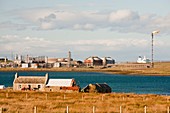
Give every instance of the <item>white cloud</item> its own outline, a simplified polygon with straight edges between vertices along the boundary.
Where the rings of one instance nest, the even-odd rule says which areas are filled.
[[[106,40],[83,40],[69,41],[65,41],[49,40],[41,38],[36,37],[32,37],[26,36],[28,37],[22,37],[15,35],[4,35],[6,36],[1,36],[0,39],[1,49],[5,51],[5,49],[8,50],[8,48],[13,49],[16,51],[18,50],[20,51],[24,51],[25,47],[26,48],[32,49],[35,53],[34,48],[35,50],[39,50],[43,49],[45,51],[47,50],[59,48],[60,49],[65,48],[67,44],[67,47],[73,47],[78,48],[77,50],[83,46],[84,47],[91,47],[95,49],[98,49],[97,46],[99,47],[99,46],[105,50],[106,50],[109,48],[116,49],[120,49],[124,48],[129,47],[132,45],[136,46],[137,48],[140,44],[140,46],[146,46],[145,44],[146,40],[138,41],[139,40],[130,39],[131,40],[130,43],[127,43],[127,42],[129,39],[124,39]],[[5,46],[6,48],[3,47]]]
[[[13,23],[10,21],[6,21],[1,23],[0,24],[0,29],[11,29],[15,30],[13,29],[18,30],[25,30],[27,28],[28,24],[21,24]]]
[[[128,54],[132,52],[131,58],[132,56],[137,58],[138,55],[148,55],[150,51],[150,41],[149,43],[147,39],[138,38],[140,39],[126,38],[112,39],[108,40],[104,39],[100,39],[82,40],[83,39],[75,40],[66,40],[68,41],[60,40],[52,40],[39,37],[31,37],[29,36],[23,37],[16,35],[3,35],[5,36],[0,36],[0,46],[1,50],[0,51],[1,55],[11,51],[15,54],[22,54],[24,55],[29,54],[34,56],[38,55],[42,55],[56,57],[60,57],[57,55],[62,54],[62,55],[67,53],[67,51],[72,51],[73,53],[78,55],[78,58],[87,56],[96,55],[103,55],[103,56],[107,55],[111,55],[111,54],[118,57],[118,61],[120,56],[125,58]],[[162,51],[162,50],[166,52],[169,51],[164,48],[169,48],[170,46],[167,40],[158,41],[158,39],[154,41],[155,52],[158,53]],[[156,56],[160,56],[159,54]]]
[[[40,26],[40,29],[47,30],[55,29],[55,23],[51,22],[42,22]]]
[[[92,24],[87,24],[83,25],[77,24],[72,27],[76,30],[94,30],[95,28],[96,27]]]
[[[14,14],[18,16],[16,17],[27,24],[22,25],[19,21],[13,21],[11,18],[11,21],[5,22],[0,23],[1,27],[0,28],[13,29],[29,29],[31,25],[33,27],[30,29],[43,30],[50,30],[61,29],[82,30],[93,30],[104,29],[108,29],[120,32],[129,32],[144,33],[148,33],[156,29],[160,29],[160,31],[164,31],[161,33],[169,33],[170,21],[169,23],[170,14],[169,14],[165,16],[160,16],[153,14],[140,14],[137,12],[126,9],[122,9],[113,11],[75,11],[66,9],[60,10],[61,9],[47,8],[35,8],[31,9],[28,9],[21,11],[16,10]]]
[[[13,12],[15,15],[19,15],[17,16],[29,22],[33,22],[36,23],[38,19],[39,20],[41,18],[43,18],[49,15],[50,14],[52,14],[55,10],[54,9],[46,8],[34,8],[30,9],[26,9],[21,11],[19,10],[20,11],[17,10]]]
[[[32,37],[26,36],[28,37],[22,37],[15,35],[4,35],[6,36],[1,36],[0,39],[0,45],[1,51],[5,52],[6,51],[13,51],[21,53],[27,52],[31,52],[30,51],[34,53],[35,53],[40,50],[44,48],[48,48],[48,46],[53,42],[51,42],[47,40],[45,40],[41,38]]]
[[[139,15],[136,13],[129,10],[120,10],[112,12],[111,13],[109,16],[109,20],[111,23],[118,22],[126,21],[127,22],[132,20],[139,19]]]
[[[130,49],[130,47],[143,48],[147,47],[149,44],[148,40],[144,40],[143,38],[142,40],[136,39],[128,38],[126,39],[122,39],[106,40],[80,40],[66,43],[68,44],[66,45],[78,46],[83,47],[87,47],[87,49],[90,47],[94,47],[94,50],[98,50],[99,49],[108,51],[109,50],[121,50],[125,49],[129,47]],[[76,48],[79,49],[79,48],[80,47]]]

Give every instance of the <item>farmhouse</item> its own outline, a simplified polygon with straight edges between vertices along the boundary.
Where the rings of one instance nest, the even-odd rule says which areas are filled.
[[[25,90],[42,91],[52,91],[59,92],[63,91],[66,92],[64,91],[70,92],[75,91],[79,92],[80,87],[77,85],[75,80],[73,79],[49,79],[48,77],[48,73],[44,76],[18,76],[17,72],[15,75],[15,78],[13,82],[13,90]]]
[[[44,91],[46,85],[48,80],[48,74],[47,74],[44,76],[18,76],[17,72],[15,75],[15,78],[13,82],[13,90],[35,90]]]

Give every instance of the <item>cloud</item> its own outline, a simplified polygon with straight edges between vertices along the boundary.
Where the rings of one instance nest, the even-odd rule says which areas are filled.
[[[42,55],[51,57],[66,57],[67,51],[72,51],[74,55],[75,54],[76,54],[78,59],[94,55],[104,56],[111,55],[118,57],[117,59],[120,60],[119,58],[121,57],[125,58],[126,56],[130,55],[130,57],[134,57],[140,55],[145,55],[149,56],[150,51],[151,47],[150,48],[150,43],[147,39],[139,38],[140,39],[126,38],[112,39],[108,40],[104,39],[100,39],[82,40],[83,39],[75,40],[69,40],[63,41],[47,39],[41,37],[37,37],[25,36],[26,37],[15,35],[3,35],[5,36],[0,36],[0,46],[1,50],[0,51],[1,55],[5,55],[8,51],[9,53],[13,52],[13,54],[20,54],[24,55],[29,54],[29,55],[38,56]],[[167,40],[158,40],[160,41],[155,41],[154,46],[155,44],[155,52],[157,57],[163,55],[161,55],[157,53],[162,53],[163,50],[165,53],[168,53],[168,49],[170,46]],[[134,54],[129,54],[129,53],[133,53]],[[169,54],[165,55],[168,56]]]
[[[26,36],[28,37],[23,37],[15,35],[3,35],[5,36],[1,36],[0,39],[0,44],[1,52],[9,51],[13,51],[19,53],[31,52],[35,53],[43,49],[44,48],[48,48],[48,46],[53,42],[51,42],[47,40],[45,40],[41,38],[32,37]]]
[[[38,29],[47,30],[51,30],[56,28],[55,23],[51,22],[42,22]]]
[[[138,20],[139,19],[139,15],[136,13],[129,10],[119,10],[117,11],[111,12],[109,16],[109,21],[112,23],[118,22],[122,22],[126,21],[127,22],[133,20]]]
[[[94,30],[95,29],[95,25],[91,24],[85,24],[83,25],[79,24],[75,24],[73,27],[73,29],[78,30]]]
[[[111,11],[92,11],[94,10],[88,11],[79,11],[64,9],[63,10],[55,8],[33,8],[31,9],[26,9],[22,11],[17,10],[13,12],[14,13],[10,15],[15,15],[14,17],[19,19],[21,21],[13,21],[12,19],[9,21],[0,23],[1,27],[0,28],[17,29],[30,29],[30,28],[34,30],[54,30],[59,29],[80,30],[88,30],[92,31],[100,29],[109,29],[113,31],[122,32],[128,32],[145,33],[149,33],[153,30],[158,29],[163,32],[161,33],[169,33],[170,21],[169,23],[170,14],[168,14],[164,16],[160,16],[153,14],[139,14],[138,12],[132,11],[128,9],[123,9]],[[22,23],[28,23],[22,26],[21,22],[22,20]]]
[[[159,29],[160,29],[161,33],[164,33],[169,34],[170,30],[169,27],[170,29],[170,21],[169,17],[170,19],[170,14],[168,15],[167,15],[163,17],[155,18],[153,23],[154,23],[155,26]]]
[[[146,46],[147,42],[146,40],[140,40],[140,41],[133,39],[124,39],[106,40],[85,40],[67,41],[49,40],[43,38],[26,36],[27,37],[23,37],[15,35],[5,35],[0,37],[0,44],[1,50],[7,51],[12,50],[20,52],[24,52],[26,50],[33,52],[35,52],[35,53],[39,51],[42,52],[41,50],[43,50],[43,52],[47,51],[60,50],[72,48],[77,49],[75,50],[80,51],[83,49],[89,51],[94,51],[99,49],[100,48],[102,50],[119,50],[123,49],[127,47],[133,46],[137,47]],[[127,43],[128,40],[131,40],[130,43]],[[94,49],[89,49],[89,48],[93,48]]]
[[[4,46],[15,49],[16,51],[19,50],[24,51],[24,47],[28,47],[33,50],[35,49],[38,50],[38,51],[43,49],[44,51],[52,49],[56,49],[57,51],[57,48],[62,50],[63,48],[67,48],[71,47],[74,48],[78,48],[75,50],[81,50],[82,47],[86,49],[87,46],[88,47],[92,47],[94,51],[99,49],[104,50],[122,50],[124,49],[133,47],[138,48],[145,48],[149,46],[150,46],[150,42],[147,41],[149,40],[143,39],[123,38],[106,40],[106,39],[101,40],[101,39],[82,40],[81,39],[72,41],[66,40],[68,41],[62,41],[46,39],[38,37],[31,37],[29,36],[23,37],[16,35],[3,35],[5,36],[0,36],[0,44],[1,50],[4,50],[5,52]],[[158,46],[169,46],[169,44],[165,41],[157,41],[156,44]],[[88,51],[92,51],[92,49],[90,50],[87,49]]]
[[[26,29],[28,25],[26,24],[21,24],[13,23],[10,21],[7,21],[0,23],[0,29],[7,29],[20,30],[25,30]]]
[[[55,11],[55,13],[50,14],[46,17],[47,16],[43,17],[45,21],[41,21],[41,25],[40,28],[43,29],[60,29],[87,30],[95,30],[105,28],[110,28],[111,30],[115,30],[119,32],[149,32],[154,29],[160,29],[166,31],[164,32],[168,31],[165,29],[168,28],[170,25],[170,24],[167,18],[169,18],[169,15],[165,16],[166,17],[161,17],[154,15],[150,15],[147,17],[146,18],[147,15],[140,15],[136,12],[135,12],[128,10],[118,10],[116,11],[108,12],[102,13],[104,12],[94,12],[90,11],[82,12],[78,12],[72,11],[74,12],[64,11]],[[50,17],[53,15],[53,18]],[[47,22],[47,17],[48,17],[48,21]],[[46,26],[48,27],[43,27]]]
[[[71,42],[67,42],[66,46],[67,45],[69,45],[73,47],[75,46],[76,50],[82,51],[82,49],[86,51],[95,51],[100,49],[102,51],[111,51],[109,50],[113,51],[115,50],[116,51],[120,51],[118,50],[123,51],[125,49],[133,47],[132,48],[136,47],[134,48],[143,48],[148,47],[149,43],[148,40],[142,39],[141,40],[137,39],[127,38],[125,39],[121,38],[123,39],[119,39],[107,40],[106,39],[100,40],[79,40]]]

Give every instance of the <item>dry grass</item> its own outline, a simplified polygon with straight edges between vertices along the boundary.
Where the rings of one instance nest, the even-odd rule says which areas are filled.
[[[147,113],[166,113],[167,111],[167,107],[170,106],[170,96],[152,95],[147,95],[125,94],[118,94],[114,93],[108,94],[83,93],[67,93],[45,92],[28,92],[0,91],[0,108],[4,108],[4,113],[14,113],[18,112],[21,113],[33,113],[33,109],[35,105],[37,108],[37,113],[48,113],[46,112],[55,113],[63,113],[66,111],[66,107],[69,106],[69,112],[72,113],[90,113],[93,111],[93,107],[94,105],[96,109],[96,113],[119,113],[121,105],[123,113],[143,113],[144,111],[144,106],[147,106]],[[8,93],[8,97],[6,97],[7,95],[6,94]]]
[[[144,75],[159,75],[166,76],[170,76],[170,62],[158,62],[154,63],[154,68],[150,68],[138,69],[121,68],[117,67],[108,69],[104,69],[106,73],[107,72],[114,74],[116,73],[121,74],[131,74],[135,75],[133,74],[139,75],[137,74]]]
[[[158,62],[154,64],[154,68],[147,69],[141,70],[140,69],[141,73],[141,74],[154,75],[170,75],[170,62],[167,62],[161,63]]]

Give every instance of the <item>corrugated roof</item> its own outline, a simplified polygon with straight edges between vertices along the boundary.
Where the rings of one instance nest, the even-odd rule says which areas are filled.
[[[46,81],[46,77],[45,76],[41,77],[43,76],[19,76],[19,77],[15,79],[14,83],[30,83],[35,84],[33,83],[37,84],[35,83],[40,83],[44,84]]]
[[[59,86],[59,87],[63,86],[68,87],[72,86],[72,83],[73,79],[49,79],[48,84],[45,86]]]
[[[0,85],[0,89],[4,89],[6,87],[4,85]]]

